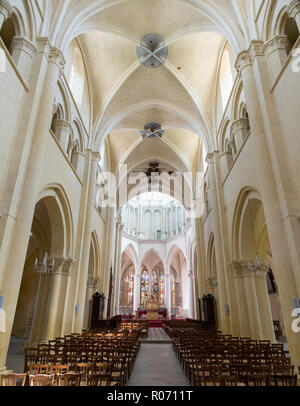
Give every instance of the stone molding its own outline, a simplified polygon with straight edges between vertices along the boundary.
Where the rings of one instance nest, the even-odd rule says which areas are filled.
[[[285,51],[288,43],[288,40],[286,35],[279,35],[274,37],[265,43],[264,46],[265,53],[269,56],[273,53],[281,49]]]
[[[241,278],[252,277],[261,278],[265,279],[268,269],[267,265],[259,263],[255,261],[241,261],[239,262],[232,262],[231,266],[233,273],[234,278]]]
[[[231,127],[231,135],[234,136],[237,132],[245,130],[247,130],[248,126],[248,120],[245,118],[241,118],[233,122],[233,123]]]
[[[98,278],[90,276],[89,275],[87,282],[87,288],[96,288],[99,281]]]
[[[293,0],[290,4],[288,8],[288,13],[290,17],[295,19],[296,17],[300,12],[300,1],[298,0]]]
[[[73,134],[73,130],[71,125],[72,124],[67,121],[62,119],[59,119],[55,121],[55,133],[58,137],[60,134],[64,132],[69,133],[69,135],[71,135]]]
[[[10,3],[6,0],[0,0],[0,14],[2,14],[5,20],[11,16],[13,12],[13,9]]]
[[[12,41],[11,46],[13,51],[22,51],[24,52],[32,58],[38,53],[38,49],[36,45],[30,41],[23,37],[21,37],[15,36]]]
[[[52,46],[48,38],[49,37],[38,37],[36,40],[37,44],[38,54],[44,54],[46,57],[49,63],[53,63],[57,65],[61,75],[62,73],[66,62],[63,53],[57,48]]]
[[[251,43],[248,50],[243,51],[238,54],[237,59],[235,65],[236,70],[240,73],[248,66],[252,66],[255,60],[258,56],[265,56],[264,44],[263,41],[257,40],[255,40],[251,42]]]

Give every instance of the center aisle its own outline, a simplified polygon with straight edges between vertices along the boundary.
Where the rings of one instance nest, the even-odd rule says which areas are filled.
[[[142,343],[132,374],[128,383],[128,386],[189,386],[189,382],[184,374],[182,369],[179,364],[176,357],[171,344],[165,342],[161,344],[156,340],[151,343],[151,339],[149,343]],[[154,330],[152,333],[150,328],[149,330],[150,336],[153,336]],[[154,333],[158,333],[157,329]]]

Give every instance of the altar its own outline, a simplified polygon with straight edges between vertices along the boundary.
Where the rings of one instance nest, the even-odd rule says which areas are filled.
[[[165,319],[167,316],[167,310],[164,308],[159,308],[158,303],[154,301],[148,301],[146,305],[146,309],[140,309],[136,312],[136,316],[138,319],[157,320]]]

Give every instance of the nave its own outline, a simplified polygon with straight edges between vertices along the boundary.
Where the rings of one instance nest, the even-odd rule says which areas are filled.
[[[195,321],[188,321],[165,321],[162,328],[150,328],[145,330],[144,326],[129,322],[120,324],[118,330],[85,331],[81,334],[76,334],[39,344],[36,349],[30,348],[25,349],[24,371],[21,372],[21,366],[14,363],[17,368],[14,373],[1,376],[1,386],[125,386],[131,387],[140,386],[229,386],[296,386],[300,383],[298,377],[299,369],[292,365],[289,353],[284,348],[283,344],[273,344],[267,340],[252,340],[246,337],[238,338],[223,334],[218,329],[204,327]],[[16,342],[15,348],[8,357],[8,365],[14,361],[14,355],[19,355],[20,343]]]

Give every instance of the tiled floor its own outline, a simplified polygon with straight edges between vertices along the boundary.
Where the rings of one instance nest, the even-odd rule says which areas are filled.
[[[149,344],[143,343],[138,356],[131,376],[129,381],[128,386],[189,386],[189,383],[184,374],[177,360],[171,344]]]
[[[144,343],[156,342],[159,343],[170,343],[172,342],[170,338],[162,328],[149,328],[148,332],[148,336],[146,340],[143,340]]]

